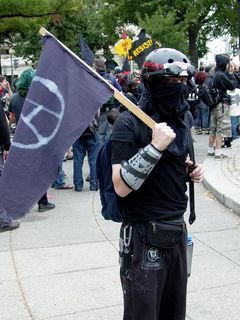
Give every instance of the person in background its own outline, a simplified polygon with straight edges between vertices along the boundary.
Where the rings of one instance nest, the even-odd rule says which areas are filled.
[[[0,75],[0,98],[2,107],[4,110],[4,111],[8,118],[9,118],[9,112],[8,107],[10,99],[12,96],[12,91],[9,83],[6,79],[5,76]]]
[[[62,160],[59,165],[57,178],[56,179],[52,185],[52,188],[55,188],[57,190],[66,190],[73,189],[73,186],[71,184],[67,184],[65,181],[66,175],[63,168],[63,164],[64,160]]]
[[[98,125],[97,116],[95,116],[83,133],[75,142],[73,145],[73,175],[75,191],[80,193],[83,189],[84,180],[83,179],[83,174],[82,170],[85,156],[88,155],[88,160],[90,171],[89,179],[90,187],[90,191],[98,191],[98,186],[96,172],[96,162],[97,156],[99,149],[100,142],[98,130]]]
[[[129,80],[127,83],[127,94],[130,95],[131,95],[135,98],[135,102],[133,102],[137,105],[141,97],[142,92],[140,93],[138,88],[138,84],[137,81],[133,80]]]
[[[5,76],[0,75],[0,94],[1,98],[3,98],[7,100],[9,100],[12,96],[12,92],[11,87],[8,81],[7,81]]]
[[[195,119],[195,126],[196,134],[198,135],[205,134],[209,134],[209,107],[206,105],[204,103],[198,95],[197,103],[196,107],[197,111],[197,115]],[[207,77],[207,73],[204,68],[204,65],[202,64],[199,69],[200,70],[195,73],[195,82],[197,86],[197,92],[199,93],[203,84]]]
[[[9,107],[10,117],[10,123],[18,123],[24,102],[26,98],[29,89],[33,78],[35,74],[35,70],[33,68],[29,68],[22,72],[16,84],[17,90],[17,92],[13,94],[12,98],[11,98]],[[38,202],[38,212],[42,212],[53,209],[55,208],[55,204],[49,202],[47,197],[47,193],[45,193]]]
[[[239,109],[240,101],[239,103],[240,83],[240,78],[238,74],[238,69],[236,65],[231,61],[230,64],[229,73],[233,75],[236,79],[238,83],[237,87],[232,91],[228,90],[227,93],[229,95],[230,99],[230,113],[231,127],[231,131],[232,135],[231,138],[224,138],[224,142],[223,143],[222,148],[227,148],[231,147],[231,142],[239,137],[238,134],[237,130],[238,126],[238,117],[240,116]]]
[[[112,127],[107,120],[107,115],[110,110],[116,107],[116,103],[114,97],[111,98],[111,99],[102,106],[101,105],[100,112],[99,121],[99,125],[98,129],[100,138],[100,145],[101,147],[104,143],[110,136],[112,129]],[[94,63],[96,71],[105,79],[113,85],[117,90],[121,91],[121,87],[115,77],[106,72],[106,67],[105,60],[101,58],[96,58]]]
[[[238,85],[236,78],[231,74],[230,67],[230,57],[226,54],[217,54],[216,57],[216,68],[214,74],[214,85],[216,89],[220,92],[220,98],[218,103],[216,107],[211,110],[211,119],[210,134],[208,144],[208,152],[207,154],[209,157],[213,157],[217,160],[228,158],[229,157],[221,152],[222,142],[223,138],[231,138],[231,122],[229,113],[230,99],[227,90],[233,91]]]
[[[3,170],[4,162],[7,158],[11,143],[10,140],[8,125],[5,113],[2,104],[1,100],[0,103],[0,180],[1,178],[1,174]],[[0,211],[0,232],[9,231],[19,228],[20,225],[18,221],[14,220],[6,213]]]

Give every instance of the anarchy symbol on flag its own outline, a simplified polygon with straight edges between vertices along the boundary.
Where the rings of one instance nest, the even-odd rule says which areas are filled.
[[[26,114],[21,113],[21,119],[31,132],[35,138],[34,143],[20,142],[15,140],[18,138],[16,134],[12,143],[12,146],[24,149],[37,149],[43,146],[48,144],[56,135],[58,131],[64,115],[65,106],[65,102],[63,96],[55,82],[49,79],[47,79],[37,76],[33,78],[32,84],[34,87],[34,82],[39,84],[43,86],[52,94],[56,96],[56,98],[59,102],[60,109],[56,111],[51,109],[50,106],[43,105],[27,97],[25,103],[27,103],[31,106],[30,111]],[[44,121],[42,113],[47,113],[57,120],[54,123],[54,127],[52,127],[50,132],[46,135],[43,135],[43,131],[41,127],[38,128],[38,125],[34,123],[34,118],[40,117],[40,123]]]

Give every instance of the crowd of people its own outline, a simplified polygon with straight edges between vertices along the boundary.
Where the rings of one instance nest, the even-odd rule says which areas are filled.
[[[231,61],[229,56],[225,54],[216,55],[216,62],[208,66],[201,63],[199,68],[195,74],[194,79],[195,83],[193,93],[194,94],[193,109],[194,124],[197,135],[207,134],[209,137],[208,156],[213,156],[217,159],[227,157],[221,150],[221,148],[230,148],[232,141],[239,138],[239,128],[240,106],[239,102],[240,84],[240,76],[239,65],[238,65]],[[202,101],[201,96],[201,89],[207,78],[214,78],[214,82],[215,88],[220,92],[220,98],[215,108],[211,108]]]
[[[231,147],[231,141],[239,137],[238,132],[239,124],[240,108],[233,108],[231,107],[236,99],[234,95],[239,86],[239,66],[230,61],[228,55],[216,55],[216,63],[206,66],[201,62],[199,67],[188,80],[187,85],[188,90],[186,96],[191,114],[193,126],[197,135],[205,134],[209,136],[209,143],[207,155],[216,158],[222,158],[226,157],[221,150],[222,147]],[[96,160],[98,152],[101,147],[110,136],[114,121],[125,108],[113,97],[101,107],[89,125],[80,137],[73,143],[72,148],[67,151],[65,156],[59,165],[58,174],[52,185],[52,188],[66,190],[73,189],[78,192],[82,192],[85,181],[90,184],[89,189],[93,191],[98,190],[96,171]],[[1,111],[5,111],[6,119],[5,127],[10,128],[10,133],[17,124],[25,98],[35,73],[35,69],[29,68],[23,72],[16,82],[12,91],[9,83],[4,76],[0,76]],[[104,58],[96,58],[94,62],[94,67],[97,72],[114,86],[118,90],[123,92],[134,104],[138,105],[141,98],[144,99],[144,85],[140,69],[131,74],[122,72],[122,68],[118,66],[113,70],[107,70]],[[216,80],[218,88],[225,95],[224,102],[220,101],[218,107],[212,110],[205,104],[201,98],[201,88],[208,77],[212,77],[216,74]],[[73,185],[65,182],[66,175],[63,168],[66,160],[73,160]],[[49,202],[47,196],[46,192],[38,202],[39,212],[53,209],[55,205]],[[2,149],[0,155],[0,173],[3,169],[3,164],[10,146],[10,142],[4,145],[6,137],[1,137]],[[82,171],[84,159],[87,156],[89,167],[89,174],[85,180]],[[5,122],[5,118],[0,121]]]
[[[96,58],[94,66],[95,70],[154,120],[156,124],[152,131],[146,127],[146,140],[140,146],[135,136],[136,124],[131,113],[113,97],[100,108],[86,129],[73,144],[66,157],[59,163],[58,174],[52,185],[55,189],[73,189],[77,192],[82,192],[84,187],[83,165],[86,155],[89,163],[89,175],[87,179],[90,191],[99,190],[96,171],[96,160],[98,152],[107,139],[111,138],[112,154],[113,184],[118,197],[123,218],[120,234],[121,281],[124,299],[124,320],[135,319],[147,320],[172,319],[184,320],[186,315],[187,266],[186,255],[186,243],[187,231],[183,216],[186,210],[188,199],[186,195],[187,180],[200,183],[203,179],[203,167],[190,158],[190,127],[194,126],[197,134],[209,134],[208,156],[218,160],[226,157],[221,150],[222,144],[231,144],[230,139],[238,138],[237,128],[238,124],[237,115],[230,115],[230,108],[232,99],[231,92],[240,87],[239,70],[231,63],[228,55],[221,54],[216,56],[216,65],[205,67],[202,63],[197,71],[184,54],[174,49],[161,48],[153,51],[146,57],[142,70],[133,74],[124,75],[119,66],[109,73],[104,58]],[[0,122],[1,164],[0,170],[4,170],[3,165],[11,145],[8,124],[17,123],[35,71],[31,68],[23,72],[16,83],[16,92],[12,93],[9,85],[4,77],[0,78],[0,94],[4,93],[7,103],[3,99],[0,108],[1,115]],[[214,75],[214,85],[221,94],[218,102],[212,110],[201,99],[201,87],[208,77]],[[66,184],[63,166],[66,159],[73,159],[73,185]],[[47,191],[38,202],[38,212],[55,209],[55,204],[48,202]],[[19,223],[9,218],[5,221],[0,221],[0,232],[19,228]]]

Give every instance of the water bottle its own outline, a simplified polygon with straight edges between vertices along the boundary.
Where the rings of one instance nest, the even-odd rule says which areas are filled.
[[[189,234],[187,238],[187,270],[188,278],[191,274],[192,259],[193,251],[193,239],[192,235]]]

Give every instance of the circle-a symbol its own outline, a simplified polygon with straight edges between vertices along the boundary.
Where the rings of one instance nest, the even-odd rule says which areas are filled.
[[[64,98],[56,83],[49,79],[44,78],[37,76],[32,79],[31,92],[41,92],[38,101],[31,99],[31,93],[29,99],[27,96],[25,103],[28,103],[27,114],[22,112],[20,117],[31,134],[34,138],[34,142],[23,142],[17,141],[18,137],[17,134],[12,143],[12,146],[25,149],[37,149],[43,146],[48,144],[56,135],[58,131],[62,121],[64,115],[65,107],[65,103]],[[46,115],[50,116],[54,121],[48,122],[49,127],[47,132],[42,132],[44,131],[44,120]],[[56,105],[50,105],[50,102],[54,99]],[[45,106],[40,102],[44,101]],[[34,121],[38,118],[41,119],[38,121]]]

